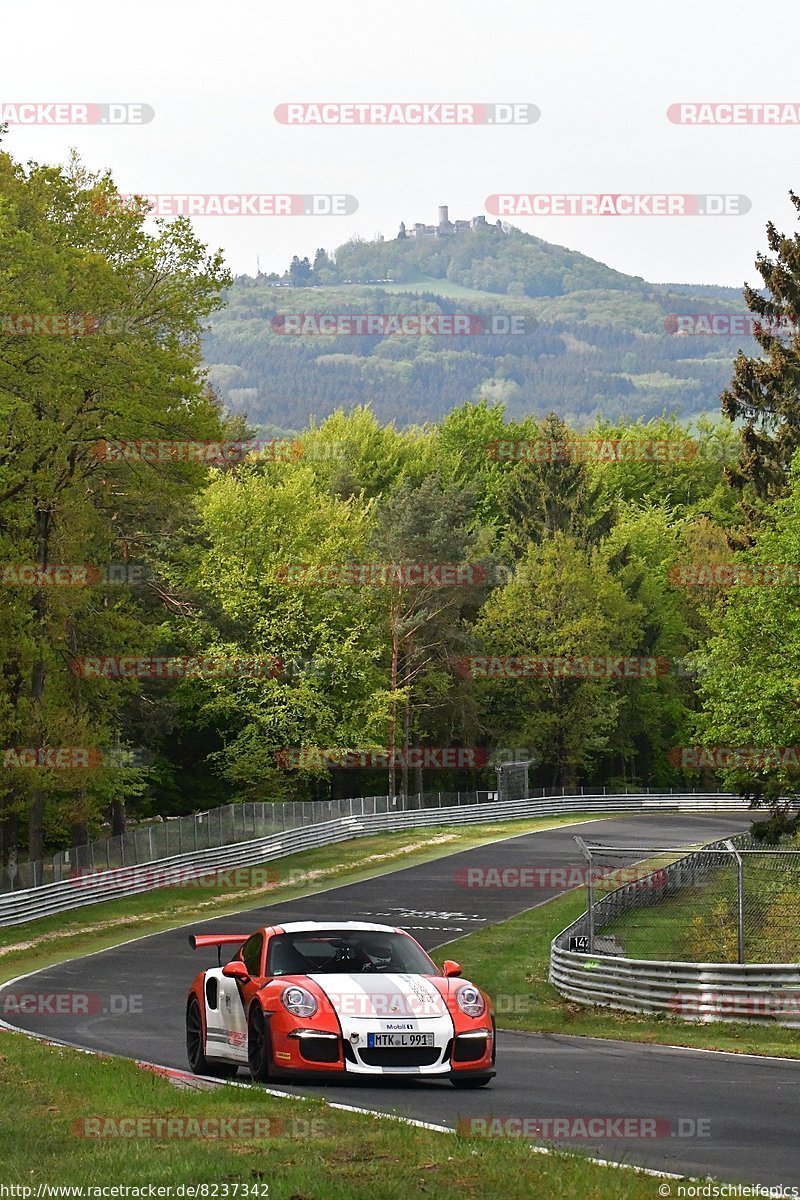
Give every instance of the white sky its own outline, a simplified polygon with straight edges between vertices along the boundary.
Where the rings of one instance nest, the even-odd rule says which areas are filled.
[[[195,220],[201,238],[223,249],[234,272],[262,270],[284,270],[293,253],[312,255],[318,245],[331,249],[353,235],[394,237],[400,220],[434,222],[438,204],[449,203],[451,219],[481,213],[487,196],[496,192],[621,192],[744,193],[753,201],[748,216],[712,218],[519,218],[520,228],[652,281],[740,284],[756,280],[752,259],[763,248],[766,220],[793,234],[794,217],[787,190],[800,187],[800,127],[686,128],[667,122],[667,105],[682,100],[800,102],[797,49],[800,39],[800,9],[795,0],[774,0],[761,14],[750,0],[678,0],[657,4],[649,0],[494,0],[407,0],[396,6],[358,0],[237,0],[226,5],[205,0],[142,0],[130,5],[97,0],[40,0],[35,4],[6,6],[0,27],[0,101],[141,101],[156,108],[155,121],[142,127],[12,128],[4,145],[16,158],[62,161],[73,144],[91,167],[111,167],[121,192],[344,192],[359,197],[359,212],[339,218],[221,217]],[[530,101],[542,110],[542,119],[531,126],[442,128],[286,127],[273,120],[274,106],[289,101]]]

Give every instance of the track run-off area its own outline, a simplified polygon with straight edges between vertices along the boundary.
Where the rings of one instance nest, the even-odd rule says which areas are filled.
[[[549,1034],[499,1031],[496,1077],[487,1089],[458,1091],[445,1081],[368,1081],[274,1086],[288,1094],[308,1094],[379,1113],[388,1113],[453,1128],[464,1119],[653,1118],[671,1133],[653,1138],[582,1140],[573,1144],[598,1157],[673,1173],[771,1185],[800,1185],[800,1061]],[[217,961],[214,952],[191,950],[189,932],[249,933],[259,926],[305,919],[374,921],[407,928],[429,952],[472,932],[503,921],[559,894],[561,887],[465,889],[465,870],[470,867],[557,869],[582,866],[574,835],[623,847],[697,845],[747,830],[753,814],[716,812],[708,815],[663,813],[602,818],[508,838],[422,864],[291,900],[147,936],[10,981],[0,989],[0,1011],[9,1012],[8,995],[86,993],[98,1001],[79,1014],[46,1012],[5,1018],[10,1027],[86,1049],[186,1070],[184,1019],[187,988],[198,970]],[[480,980],[492,994],[491,979]]]

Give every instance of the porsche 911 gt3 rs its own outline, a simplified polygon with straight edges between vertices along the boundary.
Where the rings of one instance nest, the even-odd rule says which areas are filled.
[[[304,1078],[412,1076],[449,1079],[455,1087],[483,1087],[495,1074],[495,1023],[490,999],[481,989],[460,978],[461,966],[448,960],[440,971],[415,939],[402,929],[381,924],[300,922],[258,929],[251,935],[191,935],[193,948],[214,947],[238,946],[231,962],[200,972],[189,989],[186,1013],[187,1055],[195,1074],[232,1077],[243,1065],[257,1082],[293,1077]]]

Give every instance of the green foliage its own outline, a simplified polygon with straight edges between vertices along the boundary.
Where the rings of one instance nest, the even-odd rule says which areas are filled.
[[[380,422],[408,425],[441,420],[467,400],[501,401],[515,420],[553,410],[574,425],[677,413],[687,418],[716,410],[739,344],[748,354],[759,350],[753,338],[683,337],[673,332],[669,319],[674,313],[741,312],[742,300],[736,289],[688,289],[646,284],[516,230],[507,236],[479,232],[441,239],[349,243],[335,252],[335,265],[320,266],[319,278],[296,287],[290,274],[281,286],[266,276],[238,277],[203,344],[213,382],[233,411],[247,411],[256,425],[303,428],[310,413],[323,420],[343,404],[372,404]],[[487,332],[468,336],[286,335],[274,318],[293,313],[399,314],[418,313],[469,313],[481,319]],[[390,277],[395,283],[365,283]],[[516,332],[502,332],[514,320]]]
[[[0,597],[0,716],[5,746],[142,746],[154,756],[148,769],[4,771],[0,780],[0,867],[16,854],[82,839],[125,816],[177,813],[226,801],[494,786],[494,770],[331,772],[321,764],[286,770],[281,750],[528,746],[538,756],[532,786],[607,783],[680,784],[669,751],[698,737],[710,745],[797,745],[797,680],[800,676],[800,611],[797,588],[689,589],[673,582],[676,565],[728,561],[737,543],[741,562],[800,562],[800,468],[754,534],[724,473],[738,446],[731,424],[668,417],[673,386],[715,390],[728,365],[720,345],[693,346],[664,335],[664,312],[699,304],[692,291],[656,289],[521,233],[484,230],[462,238],[358,243],[291,264],[293,287],[269,288],[267,278],[238,281],[205,346],[234,412],[227,414],[202,373],[201,332],[230,282],[218,255],[209,254],[182,220],[146,230],[144,204],[119,205],[113,181],[81,167],[22,167],[0,154],[0,313],[92,314],[102,325],[92,335],[22,335],[0,326],[0,563],[133,563],[149,570],[145,587],[3,587]],[[290,338],[271,324],[279,303],[285,311],[405,312],[416,274],[419,311],[527,317],[526,333],[462,338]],[[277,669],[172,679],[83,678],[79,659],[120,655],[261,659]],[[134,461],[98,453],[99,442],[249,440],[255,431],[298,440],[283,457],[257,448],[242,461],[212,467],[187,455]],[[485,570],[485,582],[361,584],[297,580],[292,570],[346,564],[468,564]],[[462,663],[475,656],[658,662],[666,669],[588,676],[559,672],[520,679],[472,678]],[[601,458],[499,453],[499,443],[567,446],[579,437],[621,449]],[[775,805],[793,783],[790,772],[730,773],[725,782]],[[689,447],[665,458],[638,452],[642,444]],[[379,291],[344,280],[400,278]],[[623,395],[645,415],[628,422]]]
[[[698,659],[704,670],[699,685],[704,711],[697,724],[703,744],[764,752],[765,757],[741,762],[725,772],[724,779],[730,787],[761,797],[767,788],[767,799],[797,792],[798,766],[784,756],[770,762],[769,755],[800,745],[800,722],[797,703],[800,674],[800,595],[796,581],[797,565],[800,561],[800,465],[790,471],[788,496],[771,507],[772,522],[756,532],[751,549],[727,556],[746,566],[786,564],[787,579],[768,585],[732,586],[711,614],[712,632]]]
[[[199,331],[229,280],[218,255],[208,256],[184,219],[146,233],[143,204],[119,205],[111,178],[90,174],[74,157],[66,168],[17,164],[3,152],[0,161],[0,308],[8,320],[0,338],[0,548],[4,564],[106,564],[120,562],[154,566],[153,542],[170,534],[179,506],[204,477],[203,467],[191,462],[130,463],[105,457],[97,448],[107,440],[220,438],[224,422],[200,372]],[[3,727],[5,747],[75,747],[105,749],[137,743],[128,688],[95,687],[69,668],[79,657],[105,645],[114,653],[143,653],[151,644],[155,613],[149,592],[102,583],[95,586],[3,588]],[[28,815],[27,843],[32,857],[41,857],[46,833],[79,841],[109,806],[141,793],[145,779],[137,769],[28,769],[3,772],[0,818],[3,865],[15,845],[19,815]],[[61,332],[34,324],[29,335],[13,323],[26,318],[61,321]]]
[[[738,962],[738,945],[737,922],[735,907],[729,898],[722,898],[717,900],[702,913],[695,914],[691,919],[685,937],[685,953],[687,961],[733,963]]]
[[[786,839],[794,838],[800,830],[800,813],[790,817],[788,812],[780,807],[773,810],[769,818],[765,820],[756,820],[752,823],[750,831],[752,838],[769,846],[776,846]],[[768,798],[774,802],[778,797],[774,795]],[[760,796],[753,799],[761,800]]]
[[[531,544],[508,585],[489,596],[477,624],[477,633],[491,655],[555,658],[628,654],[635,644],[638,612],[595,549],[588,548],[564,531],[555,531],[546,541]],[[607,748],[623,703],[622,695],[608,680],[543,677],[522,681],[487,681],[484,687],[484,709],[495,737],[518,745],[540,747],[551,777],[547,782],[573,784]]]
[[[745,287],[745,300],[757,323],[756,338],[758,349],[755,354],[737,353],[732,382],[722,396],[722,410],[730,420],[742,422],[742,454],[731,474],[731,480],[740,488],[751,487],[760,499],[769,499],[784,494],[793,457],[800,444],[800,408],[797,397],[797,382],[800,365],[800,330],[797,323],[800,310],[800,233],[790,237],[779,233],[773,222],[767,224],[767,243],[774,258],[758,253],[755,264],[763,282],[759,288]],[[800,217],[800,196],[790,191],[790,200]]]

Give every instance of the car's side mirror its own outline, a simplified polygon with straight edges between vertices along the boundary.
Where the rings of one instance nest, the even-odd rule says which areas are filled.
[[[239,960],[234,960],[225,965],[222,969],[222,973],[224,977],[236,980],[243,983],[250,979],[250,975],[244,963]]]
[[[444,977],[456,977],[460,976],[462,972],[462,968],[460,964],[452,960],[446,960],[443,965]]]

